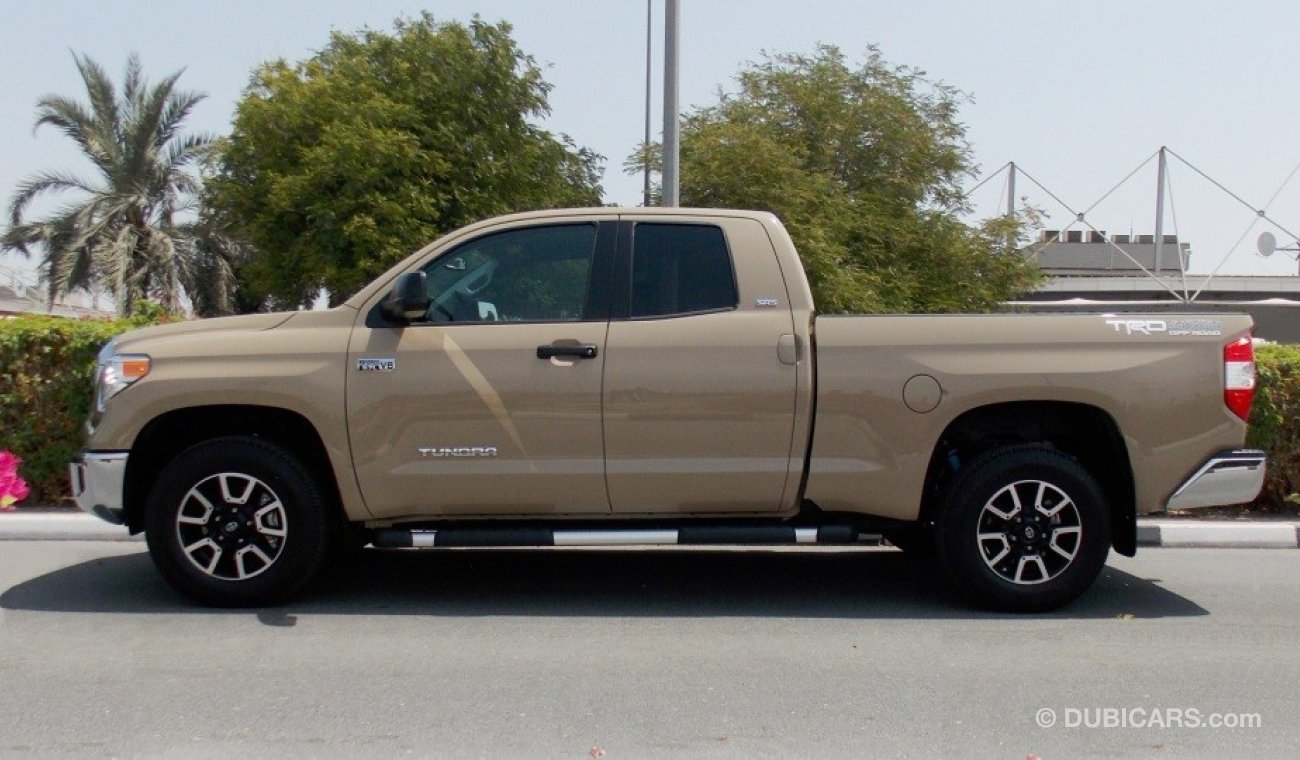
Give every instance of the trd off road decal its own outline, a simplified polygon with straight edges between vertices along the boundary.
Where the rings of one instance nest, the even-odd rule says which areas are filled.
[[[1133,319],[1106,319],[1105,323],[1118,332],[1130,336],[1140,335],[1149,336],[1163,334],[1171,336],[1222,336],[1222,321],[1212,319],[1187,319],[1165,320]]]

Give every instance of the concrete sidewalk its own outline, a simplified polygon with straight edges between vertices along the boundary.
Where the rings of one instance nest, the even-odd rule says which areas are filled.
[[[1282,548],[1300,548],[1300,520],[1268,518],[1234,520],[1162,517],[1139,519],[1138,538],[1140,546],[1189,547]],[[140,541],[142,536],[129,536],[125,527],[111,525],[91,515],[68,510],[19,511],[0,513],[0,540],[55,540]]]

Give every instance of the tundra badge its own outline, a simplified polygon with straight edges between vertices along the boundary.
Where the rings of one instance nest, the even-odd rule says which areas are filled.
[[[499,454],[496,446],[460,446],[458,447],[419,447],[417,450],[421,457],[427,458],[462,457],[495,457]]]

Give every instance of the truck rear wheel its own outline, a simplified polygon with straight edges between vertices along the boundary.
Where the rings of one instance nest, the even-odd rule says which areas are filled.
[[[1045,446],[1034,445],[999,448],[986,453],[961,469],[949,485],[937,525],[937,546],[942,564],[954,583],[980,604],[996,609],[1024,612],[1049,611],[1074,600],[1092,585],[1104,566],[1110,544],[1109,511],[1103,491],[1092,476],[1072,458]]]
[[[216,606],[260,606],[282,601],[305,587],[319,571],[330,542],[330,527],[318,483],[293,455],[277,445],[252,437],[224,437],[200,443],[181,453],[163,469],[150,494],[146,517],[146,538],[150,553],[161,574],[176,588],[200,603]]]

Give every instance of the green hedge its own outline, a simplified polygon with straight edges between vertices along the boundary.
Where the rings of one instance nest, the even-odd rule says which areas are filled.
[[[1256,361],[1258,384],[1251,412],[1248,445],[1265,450],[1268,455],[1268,471],[1263,491],[1252,507],[1257,511],[1276,512],[1293,512],[1300,499],[1300,428],[1300,345],[1263,345],[1256,348]]]
[[[32,490],[24,504],[58,504],[68,495],[67,464],[73,459],[84,441],[84,425],[90,407],[97,353],[105,342],[124,331],[160,321],[162,315],[156,306],[144,305],[129,320],[73,319],[40,315],[26,315],[0,320],[0,449],[13,451],[22,461],[20,473]]]

